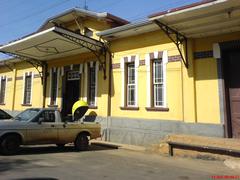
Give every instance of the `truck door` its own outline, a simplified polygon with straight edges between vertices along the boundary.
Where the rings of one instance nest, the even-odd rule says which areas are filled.
[[[57,141],[58,136],[55,120],[56,122],[55,110],[45,110],[36,117],[33,121],[29,123],[29,126],[27,130],[27,138],[28,144],[47,144],[56,143]]]

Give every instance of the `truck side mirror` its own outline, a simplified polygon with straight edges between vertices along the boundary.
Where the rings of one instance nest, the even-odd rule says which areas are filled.
[[[42,124],[42,123],[44,120],[43,116],[42,118],[41,116],[38,121],[38,124]]]

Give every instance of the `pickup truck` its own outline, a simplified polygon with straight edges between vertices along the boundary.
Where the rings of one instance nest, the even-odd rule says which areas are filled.
[[[66,143],[74,143],[76,149],[80,151],[83,150],[87,150],[89,143],[89,139],[94,139],[100,137],[100,131],[101,127],[99,123],[89,122],[88,123],[80,121],[67,122],[62,121],[61,114],[57,109],[45,108],[31,108],[24,111],[15,117],[9,120],[0,120],[0,151],[2,154],[9,155],[17,153],[21,145],[30,145],[51,144],[55,144],[59,147],[63,147]]]

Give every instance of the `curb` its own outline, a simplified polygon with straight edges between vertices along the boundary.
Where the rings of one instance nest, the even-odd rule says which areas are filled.
[[[125,144],[115,143],[103,141],[93,140],[89,142],[93,145],[99,146],[106,147],[114,149],[121,149],[135,151],[141,152],[145,152],[146,150],[146,148],[142,146],[138,146]]]

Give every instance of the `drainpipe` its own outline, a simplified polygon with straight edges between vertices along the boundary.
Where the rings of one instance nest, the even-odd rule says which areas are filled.
[[[43,108],[45,108],[46,102],[46,97],[47,83],[48,68],[48,67],[47,63],[44,63],[42,67],[43,69],[42,68],[43,74],[42,80],[43,92]]]
[[[184,104],[185,106],[184,101],[184,81],[183,77],[184,79],[183,70],[184,66],[182,60],[181,62],[181,84],[182,98],[182,119],[183,123],[185,120],[185,116],[184,109],[185,111]]]
[[[107,115],[107,125],[106,136],[105,140],[108,141],[110,141],[110,131],[109,127],[110,123],[109,122],[111,119],[110,120],[111,116],[111,99],[112,93],[111,95],[112,89],[112,56],[110,51],[108,51],[109,57],[109,71],[108,78],[109,76],[108,91],[108,100]]]
[[[11,110],[14,111],[15,109],[15,98],[16,92],[15,94],[16,90],[16,77],[17,71],[15,67],[13,70],[13,79],[12,80],[13,84],[13,88],[12,101],[12,105]]]

